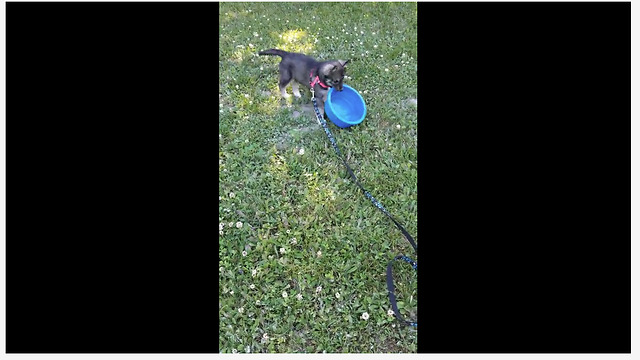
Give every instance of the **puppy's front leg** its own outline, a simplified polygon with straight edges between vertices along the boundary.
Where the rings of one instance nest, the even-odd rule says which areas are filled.
[[[328,93],[329,92],[325,91],[318,86],[311,90],[314,90],[314,94],[320,115],[324,118],[324,104],[327,99]]]
[[[320,98],[321,99],[317,99],[318,104],[318,108],[321,116],[324,118],[324,100]]]
[[[298,83],[294,81],[292,83],[292,87],[293,95],[297,98],[301,98],[301,95],[299,91]]]
[[[322,94],[321,97],[319,104],[319,109],[322,116],[324,119],[324,103],[326,102],[328,95],[328,91]]]

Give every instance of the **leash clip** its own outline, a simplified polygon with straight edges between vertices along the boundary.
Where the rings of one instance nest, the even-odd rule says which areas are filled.
[[[311,99],[314,100],[315,100],[315,92],[313,87],[311,87],[311,92],[312,96]]]

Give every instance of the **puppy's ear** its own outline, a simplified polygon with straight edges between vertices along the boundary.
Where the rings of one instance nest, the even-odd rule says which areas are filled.
[[[329,62],[322,65],[319,70],[319,73],[325,75],[325,76],[329,76],[329,75],[337,70],[337,65],[334,65],[334,63]]]
[[[338,60],[342,67],[343,67],[351,60],[342,61],[344,60]]]

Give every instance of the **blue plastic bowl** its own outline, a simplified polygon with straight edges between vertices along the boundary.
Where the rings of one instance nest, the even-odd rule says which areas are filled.
[[[364,101],[360,94],[354,89],[347,85],[343,85],[343,90],[341,91],[334,90],[334,88],[330,88],[328,92],[327,99],[325,103],[325,112],[330,120],[338,127],[343,128],[359,124],[363,121],[366,115],[366,106]]]

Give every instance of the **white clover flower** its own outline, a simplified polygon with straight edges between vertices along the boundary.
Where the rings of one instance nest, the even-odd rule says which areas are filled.
[[[377,48],[378,46],[379,45],[374,45],[374,48]]]
[[[285,291],[282,292],[282,297],[285,298],[289,297],[288,296],[287,292]]]
[[[242,228],[243,224],[242,222],[236,222],[236,224],[235,224],[238,229],[241,228]]]
[[[259,305],[261,304],[260,300],[256,300],[256,305],[260,306]]]
[[[339,299],[341,295],[339,294],[341,293],[337,292],[336,291],[335,296],[338,300]]]
[[[285,248],[280,248],[279,250],[281,254],[285,254],[286,251]]]
[[[296,245],[297,244],[297,240],[296,238],[292,238],[290,242],[292,245]]]
[[[254,278],[257,274],[257,269],[253,269],[252,271],[252,275]]]
[[[235,349],[232,349],[232,353],[234,354],[238,353],[237,349],[233,348]]]
[[[233,227],[234,223],[233,225],[233,222],[229,222],[231,223],[228,223],[228,227],[231,227],[229,228]]]
[[[387,68],[385,68],[385,72],[388,72],[390,70]]]
[[[317,251],[317,257],[321,257],[322,256],[322,252],[320,251],[321,250]]]
[[[245,349],[246,354],[247,353],[250,353],[251,352],[250,347],[248,344]]]
[[[219,270],[221,272],[225,271],[224,270],[224,267],[220,267]]]
[[[289,229],[287,229],[286,232],[288,234],[290,234],[291,230]]]
[[[400,129],[401,127],[400,123],[399,125],[398,123],[396,126],[397,129]]]
[[[224,226],[223,222],[222,224],[221,222],[219,225],[219,231],[223,230]]]
[[[234,293],[234,291],[232,290],[229,292],[232,296]]]
[[[264,333],[262,337],[262,338],[266,340],[269,339],[268,333]]]
[[[253,290],[254,288],[255,290],[255,285],[254,284],[250,284],[249,288]]]
[[[220,234],[222,236],[224,233],[221,229],[219,232],[219,236]]]
[[[245,257],[247,256],[247,252],[246,251],[242,251],[242,256]]]
[[[369,319],[369,314],[366,312],[364,312],[361,316],[362,319],[366,321],[367,320]]]
[[[300,155],[304,155],[305,151],[304,148],[301,148],[298,153]]]
[[[388,316],[394,316],[394,311],[391,309],[390,308],[387,312]]]
[[[229,194],[229,198],[234,198],[235,197],[235,193],[231,192]]]
[[[245,312],[244,311],[244,309],[245,308],[242,307],[238,308],[238,312],[241,313]]]
[[[318,286],[316,289],[316,293],[320,293],[322,290],[322,286]]]
[[[303,299],[303,295],[299,293],[299,294],[296,295],[296,297],[298,300],[302,300]]]

